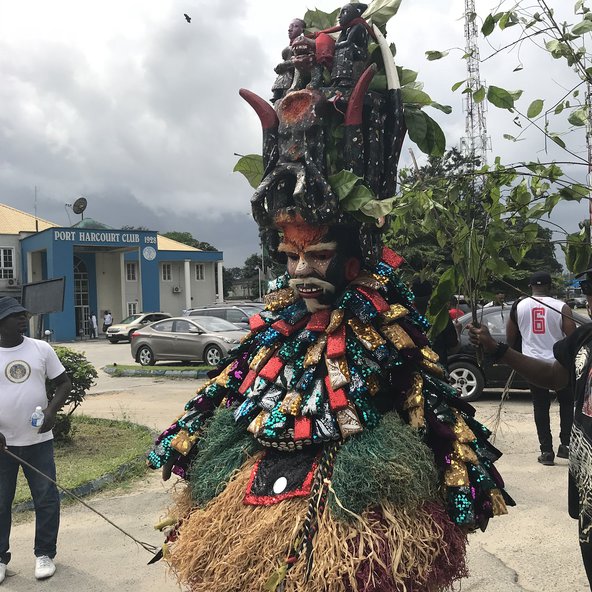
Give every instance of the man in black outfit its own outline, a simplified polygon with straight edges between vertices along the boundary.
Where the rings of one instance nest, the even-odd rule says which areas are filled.
[[[553,349],[555,361],[547,361],[524,355],[510,348],[508,344],[495,342],[486,327],[469,327],[471,340],[474,345],[481,346],[486,353],[492,354],[494,359],[508,365],[534,384],[557,391],[569,385],[575,396],[575,411],[569,450],[569,478],[568,497],[569,513],[571,517],[579,520],[579,537],[582,556],[588,579],[592,589],[592,322],[579,327],[570,335],[556,343]],[[583,294],[587,297],[589,315],[592,310],[592,267],[578,276]]]

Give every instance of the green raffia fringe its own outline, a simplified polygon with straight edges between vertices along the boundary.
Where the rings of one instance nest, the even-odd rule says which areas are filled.
[[[199,507],[203,506],[220,493],[225,487],[235,470],[240,468],[248,456],[254,454],[258,449],[257,443],[242,425],[236,423],[231,409],[219,408],[205,426],[205,433],[198,443],[198,453],[190,468],[190,478],[192,498]]]
[[[433,454],[412,428],[402,422],[395,413],[390,412],[384,415],[379,425],[371,430],[365,430],[360,435],[349,438],[340,449],[335,463],[332,481],[333,488],[341,504],[349,511],[360,514],[366,509],[376,505],[380,501],[387,500],[397,505],[413,507],[425,501],[436,498],[438,494],[438,478]],[[338,518],[350,522],[352,517],[337,504],[334,498],[330,496],[330,510]]]

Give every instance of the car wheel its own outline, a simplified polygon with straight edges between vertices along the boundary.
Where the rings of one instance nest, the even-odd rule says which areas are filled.
[[[137,359],[140,364],[144,366],[153,366],[156,361],[153,353],[149,346],[142,346],[137,353]]]
[[[223,356],[222,351],[219,347],[214,345],[210,345],[205,349],[204,354],[204,360],[208,365],[217,366],[220,362]]]
[[[481,396],[484,386],[484,380],[483,375],[479,369],[474,365],[468,362],[455,362],[450,365],[449,370],[451,385],[459,391],[460,398],[466,401],[472,401],[476,400]]]
[[[115,338],[107,338],[108,340],[111,344],[115,344],[118,343],[119,339]]]

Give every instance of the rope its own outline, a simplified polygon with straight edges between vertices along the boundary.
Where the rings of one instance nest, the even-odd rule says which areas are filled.
[[[6,448],[3,449],[5,453],[23,465],[26,466],[45,478],[56,486],[65,493],[79,502],[87,508],[99,516],[130,539],[150,553],[154,555],[160,550],[159,547],[140,541],[113,522],[100,512],[85,502],[78,496],[68,489],[64,487],[35,467],[22,459]]]

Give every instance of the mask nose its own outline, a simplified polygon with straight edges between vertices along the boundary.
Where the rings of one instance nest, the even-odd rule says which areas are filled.
[[[304,256],[300,256],[299,259],[298,263],[295,270],[295,275],[302,277],[308,275],[309,269],[309,264],[307,260]]]

